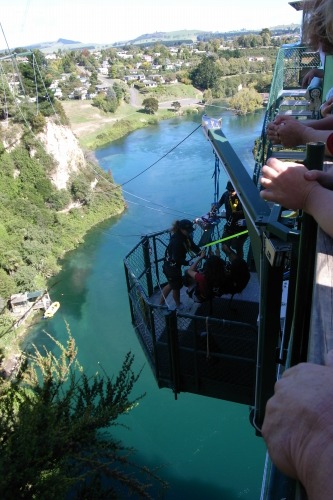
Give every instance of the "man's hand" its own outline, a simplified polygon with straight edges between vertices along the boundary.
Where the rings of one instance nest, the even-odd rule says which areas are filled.
[[[267,161],[267,165],[263,166],[262,171],[261,183],[264,188],[259,194],[263,199],[277,203],[286,208],[293,209],[301,209],[305,208],[306,202],[311,192],[319,184],[316,182],[309,182],[305,179],[305,175],[308,171],[304,165],[288,162],[282,162],[276,159],[272,158]]]
[[[307,88],[311,82],[311,81],[314,77],[323,78],[324,74],[324,70],[318,68],[314,68],[309,71],[306,74],[303,78],[302,83],[302,88]]]
[[[262,433],[267,445],[269,454],[274,464],[285,474],[301,481],[305,487],[310,500],[328,500],[332,498],[333,484],[332,464],[333,456],[333,403],[332,392],[333,384],[332,351],[330,351],[327,362],[329,366],[323,366],[310,363],[302,363],[285,371],[281,379],[276,383],[274,396],[267,403]]]
[[[273,144],[281,144],[285,147],[291,147],[299,145],[304,143],[304,134],[308,128],[308,127],[300,123],[299,121],[292,117],[287,115],[280,115],[275,118],[275,120],[267,125],[267,136]]]
[[[331,114],[332,114],[333,108],[333,97],[324,102],[320,108],[320,111],[323,118]]]

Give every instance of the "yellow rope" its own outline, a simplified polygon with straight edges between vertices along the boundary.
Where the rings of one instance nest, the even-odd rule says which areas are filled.
[[[248,230],[247,230],[240,232],[236,234],[222,238],[223,239],[216,240],[207,244],[203,245],[202,249],[203,248],[208,247],[218,243],[226,241],[240,236],[248,233]]]

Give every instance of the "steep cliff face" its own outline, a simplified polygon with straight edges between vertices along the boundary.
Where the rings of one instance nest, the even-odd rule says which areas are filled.
[[[57,162],[57,167],[50,177],[57,189],[63,189],[67,187],[67,182],[72,172],[76,172],[81,169],[86,167],[86,161],[82,150],[77,139],[70,128],[65,126],[59,125],[51,121],[48,121],[45,131],[37,136],[43,144],[48,154],[52,155]]]

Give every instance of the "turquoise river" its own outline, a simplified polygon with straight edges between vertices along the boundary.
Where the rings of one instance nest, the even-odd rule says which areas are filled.
[[[169,482],[169,490],[161,497],[168,500],[235,500],[259,500],[265,455],[264,443],[250,424],[248,407],[190,394],[180,394],[177,401],[170,390],[159,389],[142,352],[131,324],[123,265],[123,258],[144,234],[168,228],[175,219],[188,218],[193,219],[207,212],[214,198],[214,154],[200,127],[200,116],[163,121],[154,127],[142,129],[96,152],[96,158],[103,169],[112,171],[115,181],[122,184],[128,208],[123,215],[112,219],[91,230],[80,247],[66,256],[62,263],[62,270],[56,278],[50,292],[52,299],[61,301],[61,308],[52,319],[42,321],[32,328],[25,342],[52,347],[44,329],[61,341],[66,341],[66,320],[79,347],[79,360],[88,373],[94,373],[102,367],[110,374],[118,372],[126,352],[130,351],[135,354],[135,370],[144,369],[135,389],[136,394],[147,393],[138,406],[121,420],[128,428],[121,427],[113,428],[112,432],[127,445],[136,448],[136,461],[152,468],[160,465],[159,475]],[[253,168],[252,150],[254,139],[260,135],[263,117],[263,111],[242,118],[223,112],[223,130],[250,173]],[[225,187],[227,177],[221,167],[220,194]]]

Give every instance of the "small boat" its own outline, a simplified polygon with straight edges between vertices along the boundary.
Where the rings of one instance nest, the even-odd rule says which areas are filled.
[[[60,302],[56,301],[55,301],[46,309],[44,314],[44,318],[49,318],[53,317],[55,313],[56,313],[60,306]]]

